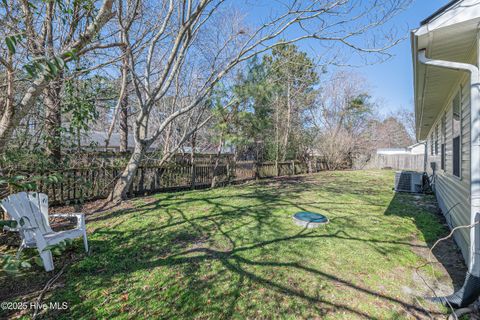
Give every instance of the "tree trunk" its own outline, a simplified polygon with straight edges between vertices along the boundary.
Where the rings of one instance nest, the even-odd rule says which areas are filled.
[[[22,99],[19,103],[16,103],[12,100],[10,104],[4,109],[3,114],[0,120],[0,153],[4,152],[8,143],[12,137],[13,133],[20,122],[28,112],[30,108],[34,103],[44,88],[46,84],[44,75],[40,75],[28,88]],[[13,77],[13,72],[9,75]],[[13,81],[12,86],[13,88]]]
[[[129,73],[128,62],[128,58],[126,49],[123,49],[123,58],[121,70],[121,85],[119,97],[116,105],[114,111],[111,123],[109,127],[105,141],[105,151],[108,151],[108,147],[110,142],[111,137],[113,133],[118,116],[120,116],[119,123],[119,135],[120,133],[119,149],[121,152],[127,151],[128,147],[128,81]],[[122,36],[123,41],[125,41],[125,33]]]
[[[120,141],[119,150],[122,152],[126,152],[128,149],[128,99],[129,93],[128,89],[129,79],[130,74],[129,71],[129,66],[128,53],[126,49],[123,50],[124,57],[122,63],[122,76],[124,77],[122,85],[124,86],[121,98],[120,105],[120,116],[119,123],[120,137]],[[126,42],[128,38],[128,33],[124,33],[122,37],[122,41]]]
[[[291,114],[292,110],[291,101],[290,82],[288,79],[287,90],[287,118],[285,131],[283,140],[282,149],[282,154],[281,158],[283,162],[284,161],[286,160],[287,151],[288,147],[288,139],[290,134],[291,120]]]
[[[190,156],[191,174],[191,188],[194,189],[195,187],[195,182],[196,178],[195,173],[196,175],[195,168],[195,156],[196,138],[196,134],[194,133],[191,138],[191,152]]]
[[[128,96],[126,93],[123,98],[122,97],[119,123],[120,137],[120,144],[119,148],[120,152],[126,152],[128,149]]]
[[[215,188],[217,183],[217,172],[220,158],[223,145],[223,133],[222,135],[218,146],[217,153],[213,170],[213,176],[211,184],[211,188]]]
[[[6,149],[6,148],[14,130],[13,120],[14,114],[14,107],[12,106],[5,110],[3,115],[1,119],[0,120],[0,153],[3,153]]]
[[[127,194],[131,185],[136,172],[141,163],[145,154],[153,141],[147,142],[146,141],[148,126],[148,114],[140,113],[137,117],[136,121],[135,136],[135,144],[133,152],[126,167],[116,183],[110,195],[108,200],[116,204],[127,198]]]
[[[145,145],[141,143],[137,143],[126,167],[117,181],[113,190],[108,200],[116,204],[127,198],[128,191],[132,183],[136,172],[145,154],[146,149],[147,149]]]
[[[45,121],[46,145],[46,150],[47,154],[52,160],[59,161],[61,158],[61,128],[62,124],[61,119],[61,104],[60,100],[61,84],[61,79],[50,83],[44,90],[44,102],[46,109]]]
[[[14,72],[11,66],[11,56],[9,56],[9,60],[10,66],[7,70],[7,95],[5,99],[5,104],[1,110],[3,115],[0,120],[0,153],[2,153],[6,148],[7,143],[12,133],[13,129],[12,122],[15,114],[14,97]]]
[[[36,99],[48,83],[48,80],[44,73],[40,73],[36,79],[30,84],[24,93],[17,91],[17,94],[21,100],[13,105],[8,110],[4,110],[0,120],[0,153],[4,152],[7,144],[10,140],[13,133],[23,117],[30,111],[31,106],[35,103]],[[79,35],[79,39],[69,45],[66,51],[56,55],[64,57],[72,50],[80,51],[95,38],[95,36],[112,17],[112,8],[115,0],[104,0],[99,9],[97,14],[94,18],[85,28],[85,32]],[[34,36],[31,13],[25,20],[27,25],[25,26],[27,42],[33,43],[37,43],[42,39],[33,38]],[[29,11],[24,9],[29,7],[29,1],[23,1],[22,6],[24,11]],[[65,58],[65,63],[72,59]]]
[[[280,145],[279,130],[279,106],[278,99],[276,99],[277,101],[276,105],[276,109],[275,116],[276,114],[275,127],[275,161],[278,162],[279,160]],[[257,160],[258,162],[258,158],[257,156]]]
[[[169,153],[170,149],[170,142],[172,134],[171,135],[172,129],[172,123],[170,123],[167,127],[167,129],[165,135],[165,140],[163,148],[163,157]]]

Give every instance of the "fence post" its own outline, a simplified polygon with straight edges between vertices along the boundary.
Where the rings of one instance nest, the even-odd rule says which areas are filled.
[[[230,161],[231,160],[227,159],[226,164],[227,178],[226,176],[227,180],[226,178],[227,181],[227,184],[230,184],[231,175],[230,168]]]
[[[259,169],[259,163],[257,160],[254,165],[255,175],[255,180],[258,180],[260,178]]]
[[[193,161],[191,164],[191,189],[194,189],[195,188],[196,172],[195,168],[195,164]]]
[[[291,161],[292,171],[292,175],[295,175],[295,161],[293,160]]]

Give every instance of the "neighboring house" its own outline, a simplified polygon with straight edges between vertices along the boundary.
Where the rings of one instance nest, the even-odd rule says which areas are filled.
[[[82,148],[91,149],[95,151],[105,151],[105,144],[107,133],[102,131],[91,131],[86,133],[81,136],[80,144]],[[112,133],[109,142],[108,147],[108,151],[120,151],[120,133]],[[127,150],[133,150],[134,144],[134,138],[132,134],[127,135]]]
[[[392,155],[405,154],[409,154],[407,148],[378,148],[376,152],[377,154],[382,155]]]
[[[417,143],[408,147],[407,146],[408,153],[414,155],[421,154],[425,154],[425,142],[420,142],[418,143]]]
[[[376,150],[376,154],[381,155],[413,155],[424,154],[425,152],[425,142],[421,142],[404,148],[379,148]]]
[[[427,141],[427,173],[434,176],[434,190],[439,204],[451,227],[469,225],[477,221],[480,208],[480,112],[479,44],[480,1],[475,0],[452,1],[422,22],[420,27],[411,33],[411,38],[414,72],[416,128],[417,139]],[[469,266],[469,272],[480,277],[480,239],[479,227],[457,229],[454,236]]]
[[[107,133],[103,131],[90,131],[81,135],[80,146],[84,149],[94,151],[105,151],[105,142],[107,135]],[[120,147],[120,133],[112,133],[109,142],[107,151],[119,151]],[[211,147],[203,147],[205,148],[197,147],[195,150],[196,153],[206,155],[217,155],[218,149],[213,146]],[[135,145],[133,133],[127,136],[127,150],[132,151]],[[233,146],[227,145],[222,148],[221,154],[231,154],[234,150]],[[177,153],[191,153],[191,147],[187,146],[184,146],[178,149]],[[154,151],[158,150],[160,143],[156,140],[150,147],[148,151]]]

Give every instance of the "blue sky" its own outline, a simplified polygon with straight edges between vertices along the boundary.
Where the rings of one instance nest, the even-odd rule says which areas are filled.
[[[371,84],[374,97],[383,99],[384,100],[380,110],[384,115],[402,109],[413,110],[413,92],[412,67],[409,35],[408,38],[395,47],[392,52],[395,56],[388,61],[381,64],[359,68],[357,71],[362,74]],[[407,28],[412,29],[418,27],[421,21],[450,1],[447,0],[415,0],[408,10],[397,16],[392,22],[400,28]]]
[[[395,27],[399,37],[406,37],[403,41],[389,51],[394,55],[388,61],[378,64],[368,66],[364,65],[352,69],[364,77],[368,82],[372,97],[379,102],[380,112],[383,116],[402,110],[406,110],[413,111],[413,90],[412,67],[410,43],[410,30],[419,27],[421,21],[449,2],[451,0],[413,0],[413,3],[407,9],[396,16],[388,23],[388,27]],[[266,17],[269,12],[278,6],[281,1],[275,0],[244,0],[236,2],[248,12],[247,19],[257,23]],[[318,53],[325,52],[319,43],[314,40],[307,40],[296,44],[305,51],[315,60]],[[297,36],[296,31],[294,30],[287,33],[287,38]],[[353,58],[353,61],[346,61],[347,63],[358,64],[357,59]],[[336,70],[331,67],[328,72],[333,72]],[[363,46],[359,42],[358,45]]]

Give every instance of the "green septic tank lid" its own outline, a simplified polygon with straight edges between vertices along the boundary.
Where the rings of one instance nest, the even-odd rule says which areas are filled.
[[[321,214],[312,212],[302,211],[303,212],[298,212],[293,215],[293,218],[298,225],[306,227],[317,227],[320,225],[328,223],[329,221],[327,217]]]

